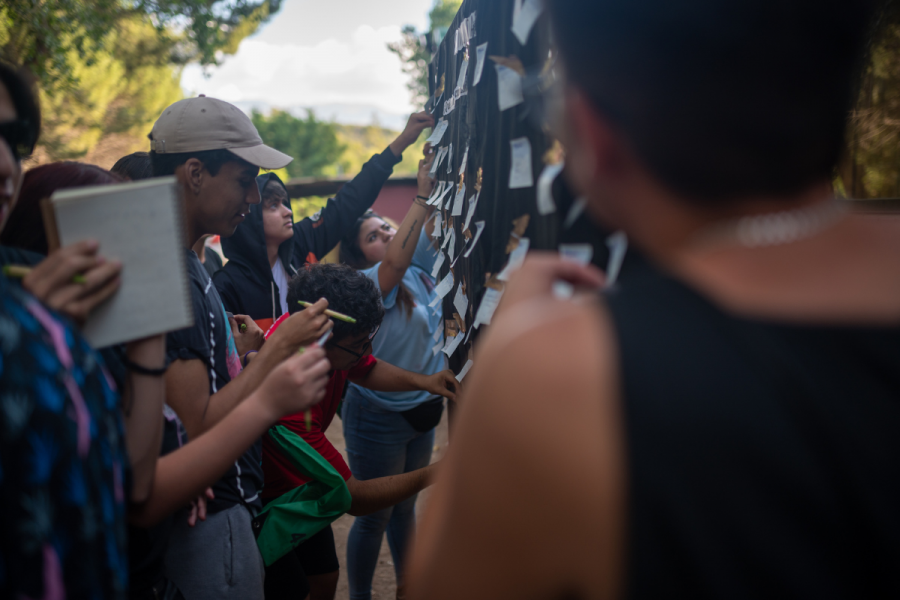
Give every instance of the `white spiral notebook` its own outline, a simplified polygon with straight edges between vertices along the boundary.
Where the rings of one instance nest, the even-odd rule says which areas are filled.
[[[99,253],[109,260],[117,260],[122,262],[121,285],[115,294],[91,313],[83,329],[84,336],[94,348],[101,348],[191,326],[194,322],[186,269],[181,205],[175,177],[167,177],[122,184],[88,187],[57,191],[50,199],[58,242],[63,247],[89,238],[99,241]],[[48,231],[54,226],[47,222]]]

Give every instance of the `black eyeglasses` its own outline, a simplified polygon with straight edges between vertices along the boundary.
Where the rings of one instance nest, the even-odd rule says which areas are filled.
[[[335,347],[344,351],[352,355],[358,359],[362,359],[368,351],[371,345],[371,341],[369,341],[364,344],[362,349],[362,353],[357,352],[349,349],[338,344],[334,344],[334,348]]]
[[[333,346],[346,352],[354,356],[358,359],[362,359],[366,355],[369,350],[371,346],[371,341],[377,333],[380,327],[379,324],[369,335],[368,341],[363,345],[361,354],[357,352],[335,343],[334,342]]]
[[[36,140],[36,136],[28,121],[23,119],[18,119],[0,123],[0,137],[6,142],[10,149],[14,158],[17,162],[32,155]]]

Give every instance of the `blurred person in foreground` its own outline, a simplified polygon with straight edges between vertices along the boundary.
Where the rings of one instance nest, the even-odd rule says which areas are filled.
[[[668,2],[660,0],[550,0],[548,5],[563,64],[561,131],[568,176],[596,219],[625,231],[644,259],[619,290],[573,302],[553,299],[552,284],[559,279],[597,289],[601,273],[562,262],[554,255],[533,255],[510,283],[466,386],[454,439],[423,520],[408,576],[410,598],[573,598],[900,597],[900,478],[900,229],[896,219],[853,214],[830,194],[830,181],[841,152],[874,5],[867,1],[755,0]]]

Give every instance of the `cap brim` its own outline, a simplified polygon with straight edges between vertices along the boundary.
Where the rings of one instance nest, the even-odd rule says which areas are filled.
[[[237,148],[227,148],[230,152],[253,165],[267,170],[280,169],[292,162],[293,158],[290,156],[265,145],[261,144],[256,146]]]

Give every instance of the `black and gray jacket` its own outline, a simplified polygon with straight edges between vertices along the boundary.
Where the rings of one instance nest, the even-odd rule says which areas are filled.
[[[399,160],[389,148],[368,161],[357,176],[345,185],[319,212],[294,224],[294,236],[279,247],[279,256],[289,276],[294,275],[305,263],[316,262],[332,250],[355,223],[373,204]],[[213,276],[213,280],[227,312],[251,316],[264,329],[281,315],[278,287],[273,278],[265,243],[261,205],[252,205],[248,216],[231,237],[222,239],[222,250],[229,262]],[[284,185],[275,174],[269,173],[257,177],[257,183],[261,194],[267,183],[274,182]]]

